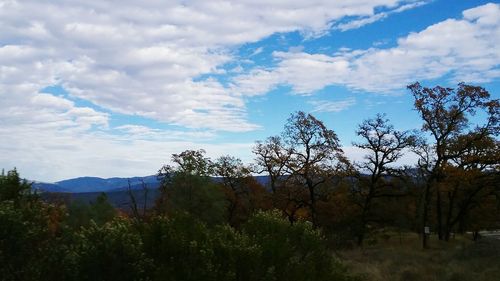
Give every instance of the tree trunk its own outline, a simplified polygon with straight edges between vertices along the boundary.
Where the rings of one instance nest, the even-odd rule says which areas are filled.
[[[426,232],[425,231],[425,227],[428,225],[429,205],[431,198],[431,184],[429,181],[426,185],[424,197],[423,207],[422,214],[422,223],[420,232],[422,236],[422,245],[423,249],[427,249],[428,247],[428,236]]]
[[[365,238],[366,231],[367,217],[367,213],[368,213],[372,197],[373,197],[373,185],[372,187],[371,185],[369,194],[366,199],[364,203],[360,220],[360,229],[358,234],[358,238],[357,242],[358,246],[362,246],[364,238]]]
[[[311,188],[310,190],[311,202],[310,206],[311,216],[312,223],[314,227],[317,227],[316,209],[315,207],[316,203],[315,197],[314,188]]]
[[[446,216],[446,220],[444,228],[445,231],[444,236],[444,240],[448,242],[450,238],[450,234],[454,224],[452,221],[454,205],[455,201],[456,189],[452,192],[448,192],[448,208]]]
[[[436,200],[436,208],[437,222],[438,224],[437,229],[439,241],[444,239],[443,232],[442,213],[442,206],[441,193],[439,189],[439,185],[437,185],[436,188],[436,195],[437,193]]]

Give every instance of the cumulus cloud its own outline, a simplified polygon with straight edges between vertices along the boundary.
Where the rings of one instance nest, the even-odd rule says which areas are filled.
[[[0,36],[1,84],[21,83],[34,85],[40,89],[47,85],[60,84],[74,97],[87,100],[101,107],[120,113],[141,115],[164,122],[194,128],[206,128],[231,131],[247,131],[259,128],[247,121],[244,99],[215,81],[207,81],[196,79],[201,75],[220,72],[219,67],[232,60],[231,49],[247,42],[254,42],[277,32],[299,31],[305,34],[320,34],[328,30],[330,26],[346,17],[369,16],[375,14],[375,8],[396,9],[417,1],[400,0],[304,1],[241,1],[141,1],[120,1],[119,5],[111,1],[79,1],[69,3],[65,1],[0,1]]]
[[[206,76],[221,72],[224,65],[235,60],[234,50],[243,44],[258,41],[275,33],[297,31],[306,36],[317,36],[324,33],[347,17],[362,18],[375,16],[378,9],[388,12],[418,1],[399,0],[305,1],[263,1],[259,0],[223,1],[100,1],[96,0],[80,1],[0,0],[0,136],[0,153],[4,156],[1,165],[5,167],[17,166],[31,178],[43,180],[57,179],[85,174],[94,175],[116,175],[149,174],[158,168],[158,163],[183,149],[201,147],[215,154],[219,152],[240,154],[248,149],[249,144],[205,144],[203,140],[212,138],[217,130],[238,132],[256,130],[259,126],[248,121],[245,100],[255,93],[264,92],[284,75],[273,70],[261,70],[261,86],[254,82],[257,77],[250,78],[245,89],[236,90]],[[132,124],[110,129],[110,119],[113,112],[149,118],[168,124],[178,125],[193,130],[188,132],[161,131]],[[59,85],[69,93],[63,97],[41,92],[45,87]],[[308,92],[317,88],[316,82],[296,84],[296,91]],[[347,62],[333,58],[331,70],[341,72]],[[291,70],[297,67],[286,57],[290,54],[275,54],[288,63]],[[312,60],[309,65],[331,63],[330,58],[324,57],[319,63]],[[82,100],[96,107],[79,106],[74,100]],[[482,17],[470,13],[471,21],[483,22]],[[320,83],[330,83],[329,76],[319,75]],[[299,52],[296,56],[305,62],[309,62],[308,56]],[[238,79],[239,86],[243,85],[244,79]]]
[[[500,77],[500,49],[497,45],[500,40],[500,5],[491,3],[464,11],[462,19],[449,19],[430,26],[423,30],[399,39],[396,47],[386,49],[372,48],[364,50],[353,50],[345,49],[333,55],[284,52],[275,52],[274,56],[278,61],[277,66],[271,69],[254,69],[249,73],[237,77],[234,82],[234,89],[243,93],[253,91],[262,94],[281,84],[291,85],[293,90],[299,94],[310,94],[329,85],[343,85],[352,89],[373,92],[393,92],[416,80],[425,80],[438,78],[448,75],[453,82],[463,81],[468,82],[486,82]]]

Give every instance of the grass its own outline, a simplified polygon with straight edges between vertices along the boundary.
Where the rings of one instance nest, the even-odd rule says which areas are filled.
[[[337,253],[352,273],[362,276],[365,280],[382,281],[407,281],[420,280],[431,281],[435,280],[444,281],[496,281],[500,280],[500,240],[492,238],[484,238],[476,242],[471,241],[468,237],[458,236],[449,242],[440,241],[435,237],[431,237],[429,249],[422,251],[418,235],[411,233],[400,234],[395,233],[391,234],[385,233],[367,241],[367,245],[363,249],[345,250]]]

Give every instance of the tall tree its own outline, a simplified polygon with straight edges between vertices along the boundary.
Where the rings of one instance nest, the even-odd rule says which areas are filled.
[[[405,149],[413,144],[414,138],[409,132],[396,130],[383,115],[378,114],[375,118],[364,120],[358,127],[356,134],[362,138],[362,142],[357,143],[353,143],[353,145],[364,150],[367,153],[365,157],[366,161],[357,165],[359,170],[358,179],[359,185],[353,188],[353,193],[355,201],[361,209],[359,230],[358,233],[358,245],[362,245],[366,230],[366,226],[370,221],[371,212],[373,201],[382,197],[389,197],[402,196],[401,192],[395,191],[391,180],[392,178],[401,176],[401,171],[393,166],[402,156]]]
[[[441,190],[445,196],[444,205],[446,207],[443,211],[443,234],[445,240],[449,240],[451,232],[457,224],[460,226],[458,230],[462,232],[465,231],[465,221],[471,211],[479,208],[490,198],[494,196],[500,173],[500,142],[491,137],[487,137],[472,142],[468,149],[462,152],[455,158],[451,160],[451,164],[445,167],[445,178],[442,184]],[[461,148],[464,142],[469,142],[469,139],[477,137],[472,134],[462,135],[452,141],[450,148],[452,152],[456,149],[455,147]]]
[[[420,141],[420,144],[416,146],[415,152],[420,156],[419,165],[425,175],[426,180],[423,197],[421,226],[423,241],[423,247],[427,248],[427,237],[423,228],[429,224],[429,206],[434,192],[436,196],[436,206],[437,228],[439,238],[443,239],[442,193],[440,186],[445,177],[445,167],[450,164],[450,161],[460,155],[470,147],[472,143],[492,135],[496,136],[499,132],[499,120],[500,104],[498,100],[490,99],[490,94],[484,88],[460,83],[456,89],[437,86],[433,88],[422,87],[418,82],[407,86],[414,98],[414,106],[423,121],[422,131],[429,133],[429,137]],[[452,139],[460,135],[473,133],[474,137],[463,143],[453,150],[449,149]],[[481,111],[483,115],[477,115],[476,120],[485,115],[485,119],[473,122],[469,119]]]
[[[322,121],[309,114],[300,111],[292,114],[285,125],[283,136],[284,141],[289,148],[290,156],[286,166],[290,173],[291,178],[295,183],[299,183],[306,187],[309,194],[307,205],[309,207],[311,219],[314,225],[317,225],[317,216],[316,203],[318,195],[317,190],[319,185],[324,183],[337,172],[342,165],[347,163],[347,160],[344,156],[337,136],[334,131],[327,128]]]

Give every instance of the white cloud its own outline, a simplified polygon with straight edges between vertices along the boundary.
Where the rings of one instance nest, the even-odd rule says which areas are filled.
[[[500,5],[492,3],[464,11],[462,19],[449,19],[430,26],[423,30],[399,39],[396,47],[385,49],[373,48],[365,50],[351,50],[345,49],[331,56],[319,54],[276,52],[274,55],[278,61],[277,67],[270,69],[256,69],[235,79],[235,90],[244,93],[250,89],[262,94],[281,84],[289,84],[297,94],[310,94],[329,85],[343,85],[353,89],[374,92],[391,92],[404,89],[405,85],[418,80],[434,79],[449,75],[452,81],[479,82],[490,81],[500,76],[500,49],[497,45],[500,40]]]
[[[215,154],[219,152],[241,155],[250,148],[248,144],[203,144],[200,139],[212,138],[217,130],[240,132],[254,130],[260,127],[248,121],[244,97],[253,90],[263,92],[264,88],[248,89],[236,92],[215,80],[199,78],[208,74],[220,73],[223,65],[234,60],[234,50],[243,44],[258,41],[275,33],[297,31],[310,36],[324,33],[332,25],[346,17],[370,17],[379,7],[386,10],[397,9],[413,1],[400,0],[304,1],[249,1],[139,1],[124,0],[119,2],[94,0],[80,1],[0,0],[0,136],[1,166],[8,168],[15,165],[28,177],[41,180],[60,179],[84,174],[97,176],[150,174],[173,153],[200,146]],[[188,132],[160,132],[150,128],[131,127],[109,128],[110,114],[106,112],[136,115],[193,129]],[[69,92],[68,98],[39,92],[51,85],[61,85]],[[74,101],[80,99],[94,104],[105,111],[76,105]],[[297,86],[297,90],[308,91],[314,88],[313,84],[303,83]],[[130,139],[114,134],[117,130],[124,131]],[[328,82],[327,77],[321,76],[324,84]],[[181,142],[180,138],[195,139]]]
[[[402,5],[395,9],[389,10],[390,11],[376,13],[366,17],[364,17],[335,25],[333,28],[343,31],[360,28],[361,27],[375,22],[386,18],[392,14],[398,13],[424,5],[430,1],[419,1]]]
[[[289,52],[275,52],[274,55],[279,61],[278,66],[273,69],[254,69],[250,73],[239,76],[234,79],[234,91],[246,95],[264,94],[273,88],[280,84],[287,84],[292,86],[294,92],[304,95],[308,95],[330,84],[339,83],[346,79],[349,71],[349,61],[343,57],[331,57],[326,55]]]
[[[250,53],[250,57],[257,55],[263,52],[264,50],[264,48],[263,47],[259,47],[255,49],[252,53],[251,55]]]
[[[339,112],[347,109],[352,106],[356,104],[356,100],[353,98],[348,98],[348,99],[336,101],[320,100],[314,100],[307,102],[312,105],[313,105],[314,109],[313,108],[312,112]]]
[[[226,143],[214,144],[204,143],[197,137],[197,141],[168,139],[148,139],[125,136],[113,136],[102,133],[94,133],[74,132],[66,130],[56,131],[53,127],[42,130],[27,127],[11,128],[0,126],[0,134],[2,138],[0,145],[0,151],[2,151],[2,166],[9,169],[15,166],[21,173],[23,177],[49,182],[86,175],[91,176],[107,177],[118,176],[123,177],[155,174],[163,164],[169,163],[171,154],[181,152],[187,149],[205,149],[210,157],[216,157],[227,154],[238,155],[246,162],[251,161],[251,143]]]
[[[183,131],[169,130],[157,129],[146,126],[129,124],[127,125],[123,125],[113,128],[125,134],[123,136],[119,136],[124,140],[128,140],[132,139],[137,140],[149,140],[166,141],[170,141],[174,140],[181,141],[192,140],[190,141],[202,140],[206,141],[215,139],[215,132],[207,130]]]
[[[243,99],[215,81],[201,81],[195,79],[201,75],[220,72],[219,66],[232,60],[231,49],[247,42],[255,42],[277,32],[299,31],[305,34],[320,34],[328,30],[331,24],[348,16],[369,16],[374,14],[375,8],[397,9],[412,1],[403,0],[303,1],[182,1],[154,2],[121,1],[118,5],[110,1],[26,1],[0,1],[0,43],[0,58],[2,64],[0,85],[22,81],[42,88],[57,83],[63,85],[73,96],[87,100],[106,109],[127,114],[138,114],[168,123],[172,123],[194,128],[199,127],[232,131],[252,130],[259,127],[247,121]],[[228,118],[235,122],[219,122]],[[263,49],[257,48],[257,53]]]

